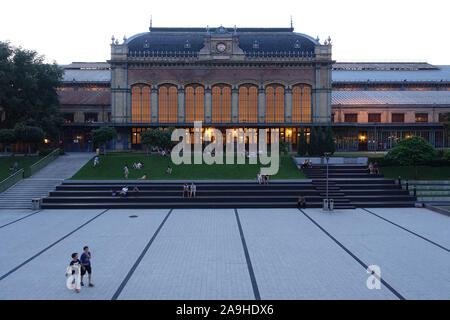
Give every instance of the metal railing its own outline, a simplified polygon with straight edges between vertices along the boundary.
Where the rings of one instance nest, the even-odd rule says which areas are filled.
[[[59,148],[57,148],[49,154],[34,164],[30,166],[30,175],[32,175],[41,169],[46,166],[51,162],[56,159],[59,155]]]
[[[24,177],[24,169],[21,169],[19,170],[2,181],[0,183],[0,193],[4,192],[6,190],[10,187],[12,186],[23,179]]]

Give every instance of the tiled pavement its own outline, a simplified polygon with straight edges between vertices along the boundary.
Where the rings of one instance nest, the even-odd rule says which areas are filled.
[[[363,210],[339,210],[329,214],[317,209],[306,209],[303,213],[295,209],[237,209],[244,238],[240,235],[235,210],[185,210],[165,210],[45,210],[29,216],[32,211],[18,211],[0,210],[0,299],[155,299],[254,299],[256,291],[262,299],[398,299],[393,289],[406,299],[450,299],[450,218],[428,210],[409,209],[368,209],[379,217]],[[81,252],[84,245],[90,245],[92,256],[95,288],[83,288],[78,295],[66,289],[64,273],[72,252]],[[382,278],[388,286],[382,284],[380,290],[369,290],[365,285],[369,275],[361,264],[380,266]],[[393,225],[381,217],[399,225]],[[416,233],[403,230],[399,226]]]

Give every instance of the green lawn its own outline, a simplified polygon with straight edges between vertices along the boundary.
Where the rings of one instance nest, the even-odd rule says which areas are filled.
[[[441,167],[419,166],[418,169],[418,175],[416,178],[414,175],[414,167],[404,166],[406,167],[396,166],[391,167],[380,167],[380,171],[384,176],[389,178],[396,179],[400,176],[404,179],[413,180],[450,180],[450,167]]]
[[[130,172],[128,179],[138,179],[146,172],[149,180],[183,180],[232,179],[256,179],[257,172],[264,166],[247,164],[243,165],[216,165],[218,164],[210,165],[204,164],[198,165],[190,164],[174,165],[171,161],[170,157],[165,157],[155,154],[148,156],[144,153],[112,153],[105,156],[101,155],[99,158],[100,164],[94,168],[92,159],[70,179],[77,180],[119,180],[124,179],[123,167],[127,164]],[[303,173],[297,168],[290,155],[282,155],[280,161],[280,167],[277,175],[271,177],[271,179],[305,179]],[[133,162],[142,162],[143,168],[139,170],[133,169]],[[171,164],[173,171],[170,175],[166,173],[169,164]]]
[[[13,166],[14,162],[18,161],[18,165],[19,169],[24,168],[25,173],[25,177],[28,177],[30,175],[30,171],[29,167],[43,157],[37,156],[1,156],[0,159],[0,181],[1,181],[8,177],[10,174],[9,168]]]

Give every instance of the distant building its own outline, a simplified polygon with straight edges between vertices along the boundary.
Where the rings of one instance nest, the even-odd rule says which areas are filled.
[[[295,33],[292,28],[219,28],[150,28],[150,32],[135,35],[121,43],[113,39],[111,46],[111,59],[106,63],[75,63],[65,66],[64,87],[59,90],[63,114],[66,120],[64,127],[64,144],[68,150],[84,150],[93,148],[89,132],[94,128],[105,125],[114,126],[120,134],[110,147],[117,150],[140,149],[140,132],[152,128],[181,127],[193,134],[193,121],[203,121],[203,130],[210,128],[226,129],[274,128],[280,131],[280,139],[295,149],[298,131],[302,127],[308,132],[312,126],[332,125],[339,151],[374,150],[389,149],[403,138],[415,135],[422,136],[437,147],[449,147],[450,143],[443,130],[442,114],[450,111],[450,66],[435,66],[425,63],[336,63],[332,60],[330,39],[322,43],[306,35]]]

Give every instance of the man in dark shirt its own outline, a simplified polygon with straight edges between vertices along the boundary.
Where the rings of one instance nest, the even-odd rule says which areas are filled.
[[[88,285],[89,287],[93,287],[94,286],[91,281],[91,278],[92,272],[90,258],[91,260],[91,254],[89,251],[88,245],[83,248],[83,252],[81,256],[81,262],[82,266],[81,275],[81,286],[84,286],[83,279],[83,277],[87,271],[88,275],[88,279],[89,283]]]

